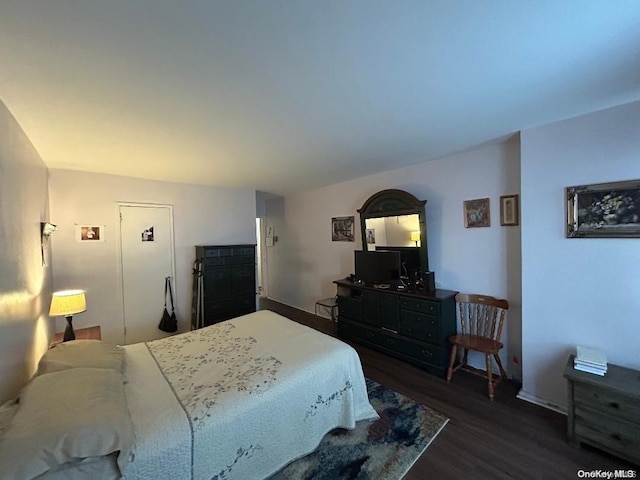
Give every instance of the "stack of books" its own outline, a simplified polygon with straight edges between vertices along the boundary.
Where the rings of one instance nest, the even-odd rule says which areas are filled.
[[[577,370],[603,376],[607,373],[607,361],[605,353],[598,349],[580,346],[577,346],[577,353],[574,359],[574,368]]]

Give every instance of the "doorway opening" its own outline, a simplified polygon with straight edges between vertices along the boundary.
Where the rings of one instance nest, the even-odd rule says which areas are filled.
[[[267,263],[265,243],[264,241],[265,235],[265,223],[263,218],[257,216],[256,221],[256,260],[257,266],[256,270],[257,274],[257,285],[259,297],[268,297],[267,286]]]

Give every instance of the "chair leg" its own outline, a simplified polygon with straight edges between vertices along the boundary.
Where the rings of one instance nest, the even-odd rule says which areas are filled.
[[[449,383],[451,379],[457,351],[457,345],[453,344],[452,347],[450,357],[449,366],[447,372],[447,382]]]
[[[490,400],[493,401],[494,399],[494,391],[493,378],[491,362],[491,355],[487,354],[486,356],[485,354],[486,362],[486,366],[488,381],[488,391]]]
[[[468,348],[464,348],[464,352],[463,356],[462,365],[466,366],[467,365],[468,357],[468,353],[469,349]]]
[[[494,354],[494,357],[499,368],[500,372],[500,374],[503,380],[508,380],[508,377],[502,366],[501,360],[498,354]]]

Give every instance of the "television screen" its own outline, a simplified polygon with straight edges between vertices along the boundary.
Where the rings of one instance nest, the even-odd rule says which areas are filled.
[[[422,264],[420,256],[420,248],[411,246],[376,246],[376,251],[396,251],[400,252],[401,262],[401,275],[408,276],[419,269],[427,269]]]
[[[367,284],[388,283],[399,279],[401,266],[400,255],[399,251],[355,251],[355,278]]]

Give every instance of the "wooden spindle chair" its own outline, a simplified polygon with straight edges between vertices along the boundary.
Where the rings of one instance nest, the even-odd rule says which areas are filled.
[[[486,369],[486,377],[488,381],[488,391],[490,400],[494,400],[494,387],[507,378],[498,353],[503,346],[501,340],[502,330],[506,312],[508,308],[508,301],[485,295],[471,294],[457,294],[455,298],[457,304],[460,323],[459,333],[448,338],[452,346],[449,365],[447,372],[447,382],[450,382],[453,372],[461,368],[471,373],[485,377],[476,370],[467,366],[468,350],[480,352],[485,355]],[[491,356],[495,359],[500,371],[496,379],[492,373]],[[458,347],[464,349],[462,361],[454,368]]]

